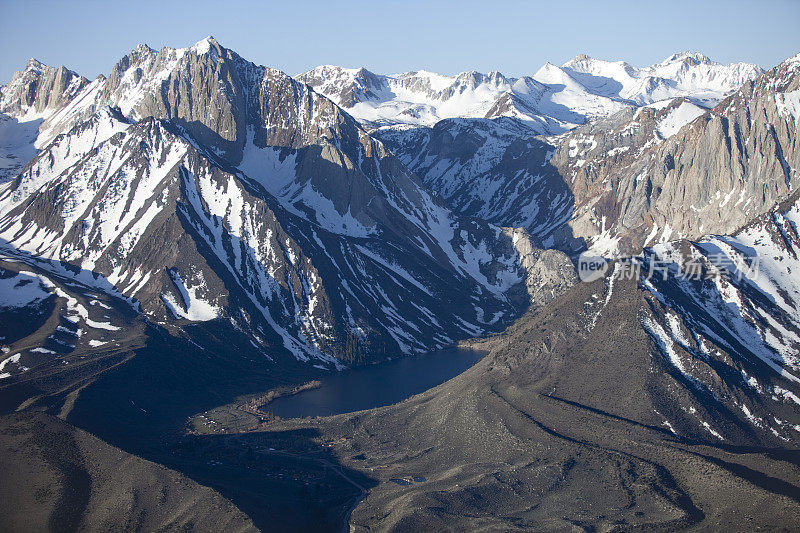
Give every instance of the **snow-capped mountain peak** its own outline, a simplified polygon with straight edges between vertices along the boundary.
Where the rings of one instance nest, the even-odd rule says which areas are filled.
[[[42,68],[46,68],[46,65],[35,58],[30,58],[28,61],[24,70],[25,72],[29,71],[33,71],[40,72]]]
[[[664,65],[678,62],[694,66],[702,63],[707,64],[718,64],[707,56],[699,52],[693,51],[683,51],[670,56],[660,63],[660,65]]]
[[[637,68],[621,61],[613,62],[598,60],[582,54],[565,63],[562,68],[592,91],[612,98],[628,100],[638,105],[646,105],[657,101],[680,97],[685,97],[705,107],[712,107],[747,81],[755,78],[764,72],[758,66],[746,63],[736,63],[729,65],[720,65],[701,53],[688,51],[674,54],[660,63],[645,68]]]
[[[626,107],[646,105],[657,101],[685,97],[704,107],[711,107],[747,81],[762,73],[758,66],[741,63],[726,66],[717,64],[699,52],[681,52],[651,67],[637,68],[623,61],[607,61],[580,54],[561,66],[548,62],[530,77],[510,78],[497,71],[485,74],[472,70],[451,77],[424,70],[411,71],[391,76],[375,74],[364,68],[351,69],[328,65],[321,66],[295,77],[330,98],[370,127],[432,126],[439,121],[450,118],[494,118],[505,116],[522,120],[537,133],[560,133],[583,123],[590,118],[610,115]]]
[[[570,72],[577,72],[602,76],[614,79],[625,77],[635,77],[636,68],[624,61],[608,61],[591,57],[586,54],[579,54],[560,67]]]
[[[145,43],[140,43],[130,52],[140,54],[145,54],[156,53],[157,51]]]
[[[200,40],[190,47],[190,49],[200,54],[208,52],[212,47],[216,47],[220,46],[216,39],[211,35],[209,35],[204,38]]]
[[[541,83],[549,85],[563,85],[565,89],[568,88],[571,90],[587,90],[578,81],[571,77],[567,71],[549,62],[547,62],[531,77]]]

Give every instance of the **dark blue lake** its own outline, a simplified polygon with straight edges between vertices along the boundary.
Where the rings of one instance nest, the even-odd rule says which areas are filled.
[[[284,418],[294,418],[306,416],[324,416],[351,412],[393,404],[434,387],[462,373],[481,359],[485,353],[476,351],[453,348],[417,356],[402,358],[378,364],[347,370],[321,378],[321,386],[295,395],[277,398],[262,408]]]

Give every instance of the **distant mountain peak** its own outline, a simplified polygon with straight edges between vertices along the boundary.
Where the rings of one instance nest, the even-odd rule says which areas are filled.
[[[30,58],[27,63],[26,66],[25,70],[39,70],[47,66],[47,65],[34,58]]]
[[[212,35],[208,35],[190,47],[189,49],[200,55],[208,53],[215,49],[218,50],[222,47],[216,39]]]
[[[135,52],[139,54],[146,54],[153,53],[156,51],[155,50],[145,43],[140,43],[134,48],[133,52]]]
[[[717,63],[707,56],[699,52],[693,51],[684,51],[672,55],[665,59],[661,64],[666,64],[678,62],[687,62],[695,65],[698,64],[715,64]]]
[[[603,65],[614,65],[623,67],[626,70],[631,72],[635,69],[630,64],[622,60],[614,61],[596,58],[584,53],[579,53],[560,67],[583,71],[589,69],[593,66],[599,65],[601,69]]]
[[[594,58],[584,53],[579,53],[566,63],[565,62],[564,66],[570,65],[568,64],[584,61],[590,61],[594,60]]]

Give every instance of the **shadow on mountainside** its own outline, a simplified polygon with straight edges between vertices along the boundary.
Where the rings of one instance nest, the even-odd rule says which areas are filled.
[[[230,435],[187,435],[168,447],[171,457],[170,466],[180,470],[199,482],[213,487],[247,513],[258,527],[265,531],[334,531],[347,529],[350,511],[377,482],[356,471],[343,466],[315,428]]]
[[[244,510],[262,530],[336,530],[345,512],[363,492],[349,478],[368,489],[370,481],[342,467],[334,456],[316,440],[317,432],[301,431],[280,434],[268,432],[242,435],[185,435],[187,419],[196,414],[231,402],[243,395],[258,393],[275,386],[300,381],[300,377],[267,362],[254,361],[226,348],[225,329],[220,329],[215,339],[209,327],[206,338],[195,338],[208,349],[200,349],[194,342],[173,337],[154,327],[148,327],[147,344],[128,362],[110,370],[83,389],[67,419],[71,423],[122,449],[184,473],[201,484],[211,486]]]
[[[413,173],[455,213],[478,218],[503,227],[525,227],[540,247],[559,249],[572,256],[586,247],[584,240],[575,237],[568,222],[575,208],[575,199],[568,183],[551,161],[557,147],[536,134],[536,127],[508,117],[490,119],[445,119],[430,127],[417,127],[397,132],[388,130],[375,133]],[[475,161],[480,163],[476,166],[470,166]]]
[[[216,489],[251,516],[255,523],[263,530],[337,530],[352,505],[372,482],[343,468],[329,450],[317,441],[317,434],[311,431],[249,437],[219,435],[185,436],[187,420],[198,413],[234,402],[237,398],[285,385],[296,384],[322,373],[285,357],[279,365],[251,348],[241,334],[221,320],[195,325],[183,325],[187,335],[172,334],[164,328],[136,318],[128,303],[121,302],[106,310],[120,326],[125,318],[140,325],[136,340],[113,350],[118,356],[105,358],[102,349],[95,349],[86,360],[96,356],[96,364],[56,364],[4,379],[0,391],[1,412],[10,412],[34,397],[36,401],[28,407],[63,416],[70,423],[127,452],[164,465]],[[30,260],[29,268],[48,274],[77,298],[86,290],[101,292],[76,280],[103,282],[103,277],[62,263]],[[282,455],[269,453],[269,447],[286,452]],[[219,458],[225,457],[225,466],[221,468]]]

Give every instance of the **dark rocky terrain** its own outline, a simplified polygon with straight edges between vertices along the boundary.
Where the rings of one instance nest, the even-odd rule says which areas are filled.
[[[83,530],[125,531],[183,531],[197,529],[243,532],[257,531],[252,521],[234,505],[214,491],[198,484],[181,474],[124,452],[55,417],[37,411],[0,416],[0,469],[3,477],[0,492],[3,502],[3,511],[0,515],[0,527],[5,531],[60,531]]]
[[[501,336],[482,344],[490,353],[473,368],[445,384],[395,406],[312,421],[278,423],[280,429],[315,428],[334,443],[343,463],[380,481],[354,512],[350,524],[356,530],[387,530],[392,531],[485,529],[489,530],[642,529],[747,529],[794,530],[800,506],[800,458],[795,444],[787,446],[766,432],[754,431],[743,416],[720,405],[710,405],[677,374],[640,323],[642,314],[657,313],[659,304],[634,281],[615,281],[612,297],[597,315],[596,302],[608,292],[605,281],[578,285],[541,312],[525,316]],[[718,439],[701,424],[705,416],[726,438]]]

